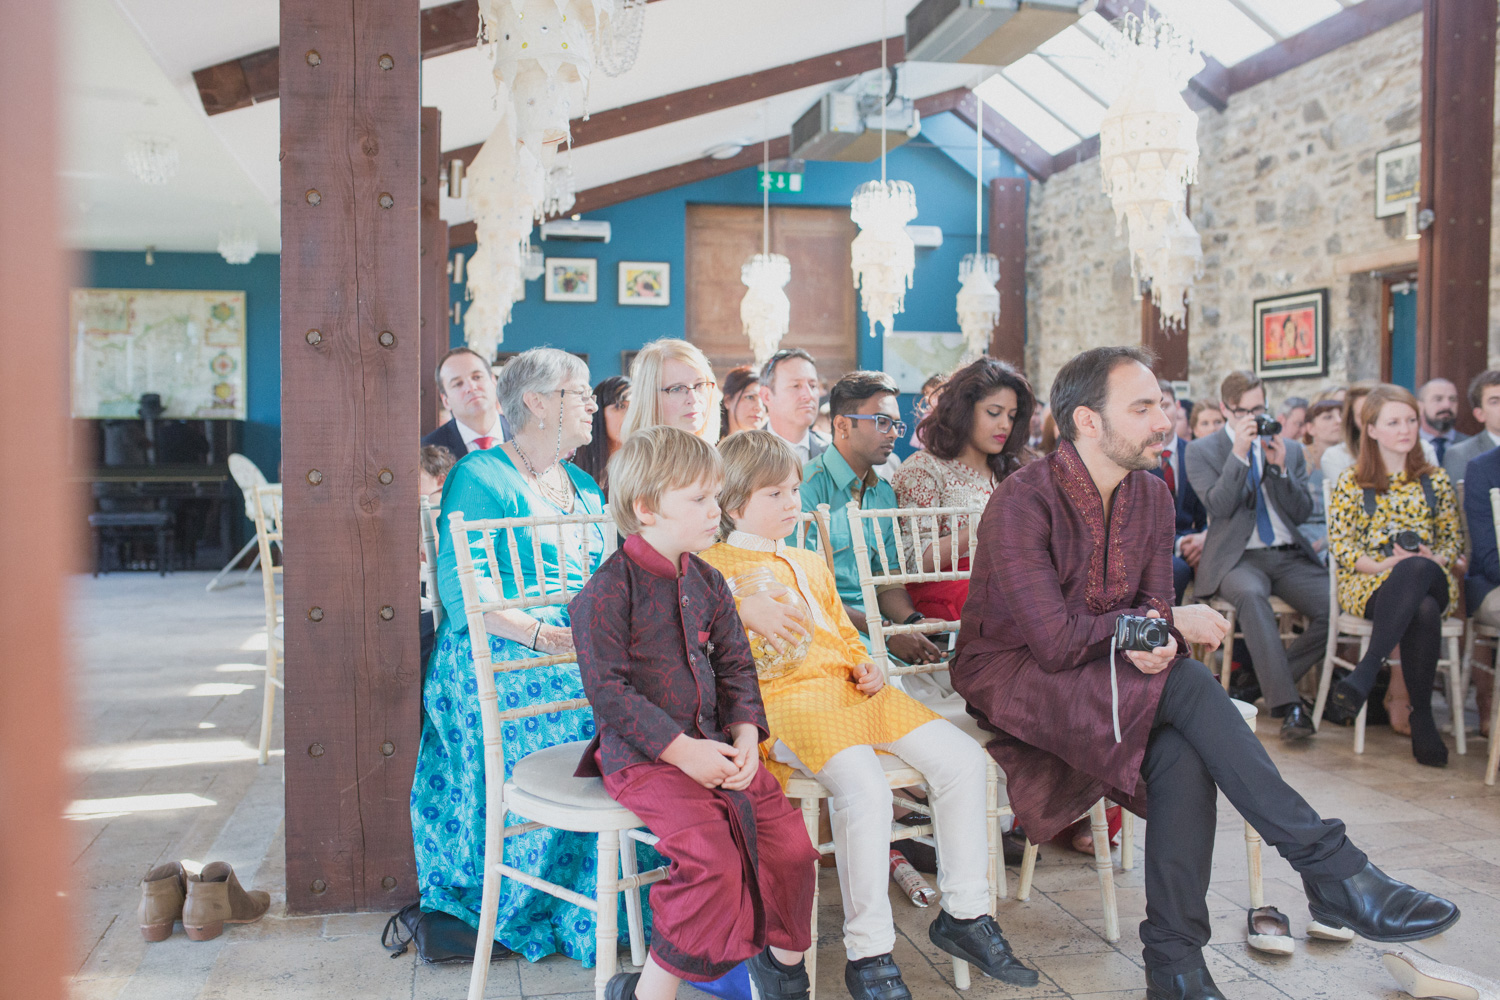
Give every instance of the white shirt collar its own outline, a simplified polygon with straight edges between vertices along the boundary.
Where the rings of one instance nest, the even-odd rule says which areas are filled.
[[[486,436],[493,437],[500,437],[499,415],[497,411],[493,416],[490,429],[483,432],[473,430],[461,420],[454,418],[461,436],[466,448],[473,451],[473,444],[476,439]]]
[[[734,530],[725,539],[726,544],[736,547],[762,552],[779,552],[784,546],[784,542],[770,539],[756,534]]]

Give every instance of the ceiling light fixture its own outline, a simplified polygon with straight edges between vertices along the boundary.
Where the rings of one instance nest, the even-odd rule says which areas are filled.
[[[763,231],[762,252],[753,255],[742,265],[741,278],[747,289],[740,308],[743,331],[751,347],[756,366],[763,365],[775,352],[790,327],[790,302],[784,290],[790,279],[790,261],[785,255],[771,253],[769,247],[769,202],[770,180],[768,101],[763,108],[763,162],[761,176],[763,199]]]
[[[228,264],[241,265],[249,263],[258,253],[258,241],[254,234],[245,230],[241,224],[237,223],[232,231],[219,233],[218,252]]]
[[[705,157],[717,160],[727,160],[738,156],[745,148],[746,142],[726,142],[711,147],[704,152]]]
[[[144,184],[153,185],[164,185],[176,175],[179,165],[179,153],[175,140],[167,136],[140,134],[127,138],[124,154],[124,162],[131,174]]]
[[[976,228],[974,253],[963,256],[959,269],[960,290],[956,302],[958,321],[965,340],[964,364],[987,354],[1000,312],[1000,298],[996,285],[999,275],[999,261],[995,254],[981,251],[981,238],[983,227],[983,147],[984,135],[982,125],[984,103],[975,92],[976,117],[975,122],[976,144]]]

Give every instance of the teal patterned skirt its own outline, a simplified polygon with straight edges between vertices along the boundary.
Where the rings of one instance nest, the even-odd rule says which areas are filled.
[[[477,927],[482,897],[486,805],[482,731],[470,640],[466,626],[449,618],[438,631],[424,686],[422,735],[410,803],[422,910],[447,912]],[[495,934],[495,941],[533,962],[558,951],[590,967],[596,962],[596,922],[593,913],[512,880],[503,881]],[[511,866],[592,897],[597,885],[596,835],[541,829],[505,839],[504,860]],[[591,711],[584,709],[502,722],[507,779],[515,762],[531,752],[567,742],[592,739],[595,727]],[[569,663],[495,675],[501,711],[529,703],[585,697],[577,666]],[[526,647],[490,635],[491,655],[495,661],[519,659],[536,654]],[[547,607],[530,612],[548,624],[568,626],[566,609]],[[653,849],[636,845],[642,871],[663,863]],[[623,895],[619,904],[619,941],[629,943]],[[524,821],[512,813],[507,825]]]

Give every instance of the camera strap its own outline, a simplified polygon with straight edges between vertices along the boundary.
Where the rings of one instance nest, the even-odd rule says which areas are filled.
[[[1112,720],[1114,737],[1117,744],[1122,743],[1122,738],[1119,719],[1119,697],[1117,672],[1118,638],[1118,630],[1111,635],[1110,648],[1110,675]]]

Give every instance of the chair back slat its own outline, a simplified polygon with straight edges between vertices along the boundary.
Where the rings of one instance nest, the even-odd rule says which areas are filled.
[[[830,573],[834,572],[832,547],[829,543],[830,506],[826,503],[817,505],[816,510],[803,512],[799,515],[790,543],[794,547],[816,552],[821,555]],[[810,542],[810,531],[816,527],[815,544]]]
[[[441,626],[446,616],[438,591],[437,582],[437,568],[438,534],[437,518],[440,510],[433,507],[428,496],[422,496],[419,503],[421,523],[422,552],[425,558],[421,568],[421,579],[431,606],[434,628]]]
[[[960,621],[921,622],[910,625],[883,625],[875,588],[888,585],[969,580],[970,569],[957,570],[961,549],[950,552],[950,569],[937,569],[936,552],[942,537],[942,523],[946,517],[952,524],[964,519],[970,567],[976,551],[975,528],[982,514],[982,509],[961,507],[933,508],[861,508],[856,501],[847,506],[852,541],[873,657],[886,676],[937,672],[948,668],[948,663],[892,666],[886,644],[889,636],[904,634],[933,634],[957,630]],[[884,523],[888,521],[896,550],[896,565],[888,565],[889,555],[883,543]],[[875,573],[870,550],[870,535],[875,537],[882,572]],[[933,548],[934,569],[925,569],[923,553]]]

